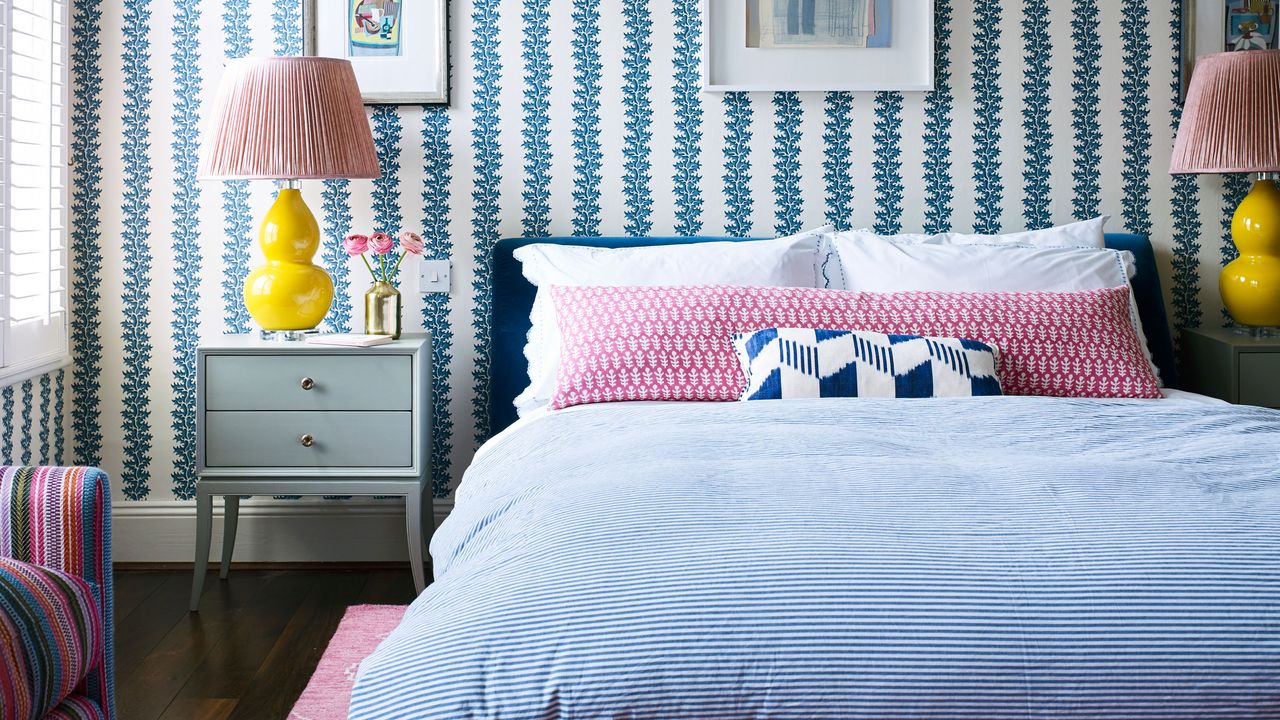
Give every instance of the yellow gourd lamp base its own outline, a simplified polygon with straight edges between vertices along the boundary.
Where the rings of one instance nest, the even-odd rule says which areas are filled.
[[[1280,190],[1274,180],[1265,177],[1258,180],[1235,212],[1232,225],[1233,240],[1241,256],[1224,267],[1220,275],[1220,290],[1223,301],[1232,318],[1241,325],[1260,327],[1280,327]]]
[[[259,241],[267,262],[249,273],[245,281],[244,300],[249,313],[261,328],[268,333],[293,333],[313,329],[321,323],[330,309],[334,293],[332,280],[324,270],[311,262],[320,242],[319,225],[291,180],[287,185],[279,190],[276,200],[268,211],[261,226]]]

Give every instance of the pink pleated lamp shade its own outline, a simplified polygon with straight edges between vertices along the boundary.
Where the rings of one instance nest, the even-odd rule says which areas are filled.
[[[1280,50],[1260,50],[1211,54],[1199,57],[1196,62],[1174,147],[1170,172],[1176,174],[1280,172]]]
[[[198,175],[203,178],[265,179],[377,178],[381,174],[371,133],[352,66],[347,60],[316,57],[276,57],[235,59],[226,68],[202,151]]]

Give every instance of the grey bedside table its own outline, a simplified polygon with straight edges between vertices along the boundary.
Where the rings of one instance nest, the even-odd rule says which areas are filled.
[[[264,341],[249,335],[226,336],[198,347],[197,358],[197,538],[190,610],[195,611],[202,593],[211,544],[213,496],[225,497],[221,577],[227,577],[235,543],[239,498],[246,495],[355,495],[404,496],[407,540],[414,585],[419,594],[424,588],[422,520],[433,525],[432,500],[427,480],[430,350],[428,336],[407,334],[393,343],[370,348],[349,348],[294,342]]]
[[[1184,330],[1182,338],[1183,363],[1182,376],[1188,390],[1215,397],[1234,403],[1274,408],[1280,408],[1280,338],[1274,337],[1257,338],[1226,328],[1197,328]]]

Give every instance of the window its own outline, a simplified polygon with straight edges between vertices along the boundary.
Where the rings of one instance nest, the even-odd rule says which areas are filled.
[[[10,384],[68,364],[68,161],[68,0],[0,0],[0,265],[0,384]]]

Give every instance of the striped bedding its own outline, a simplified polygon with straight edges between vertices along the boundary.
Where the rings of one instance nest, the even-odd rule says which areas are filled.
[[[456,507],[432,541],[437,580],[411,607],[402,624],[361,666],[351,702],[351,718],[658,718],[943,718],[993,720],[1005,718],[1280,718],[1280,412],[1185,402],[978,398],[943,400],[796,400],[750,403],[583,406],[514,427],[483,448],[458,489]]]

